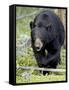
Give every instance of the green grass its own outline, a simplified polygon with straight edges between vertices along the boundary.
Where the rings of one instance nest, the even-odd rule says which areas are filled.
[[[34,70],[30,69],[32,70],[28,70],[18,69],[16,71],[16,82],[19,83],[29,83],[42,82],[47,82],[60,81],[65,81],[66,77],[66,74],[65,73],[55,72],[51,72],[50,75],[48,75],[46,74],[45,76],[38,71]],[[28,49],[28,53],[29,52],[27,55],[15,58],[18,60],[16,62],[17,66],[32,66],[36,67],[37,65],[37,63],[35,59],[33,59],[33,54],[32,49]],[[66,58],[65,54],[65,50],[63,48],[61,51],[61,62],[58,66],[57,68],[61,69],[65,69],[66,68],[66,64],[65,63],[66,60],[65,56]],[[28,75],[26,78],[26,75],[24,76],[21,75],[25,73],[25,72],[30,73],[30,74],[29,78]]]
[[[44,75],[38,76],[40,75],[33,75],[33,74],[27,79],[25,79],[25,78],[21,76],[17,76],[16,79],[16,83],[30,83],[43,82],[48,82],[61,81],[65,81],[65,75],[59,75],[51,74],[53,75],[48,75],[42,76]]]

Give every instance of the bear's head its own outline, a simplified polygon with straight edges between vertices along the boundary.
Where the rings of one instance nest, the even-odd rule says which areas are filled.
[[[51,21],[48,15],[47,15],[43,13],[41,14],[40,14],[37,16],[35,18],[33,22],[30,22],[31,34],[32,42],[36,51],[40,51],[45,48],[45,45],[49,43],[54,39],[55,33],[53,29]]]

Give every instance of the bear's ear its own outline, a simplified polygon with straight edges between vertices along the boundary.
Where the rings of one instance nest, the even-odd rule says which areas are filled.
[[[30,25],[31,30],[34,26],[34,24],[31,20]]]
[[[45,19],[46,21],[46,28],[50,28],[52,24],[49,16],[45,14],[43,16],[44,21]]]

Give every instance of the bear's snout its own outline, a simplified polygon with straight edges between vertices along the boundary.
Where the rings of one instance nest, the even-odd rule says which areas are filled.
[[[35,45],[34,43],[36,51],[40,51],[43,46],[43,43],[42,42],[38,37],[35,41]]]

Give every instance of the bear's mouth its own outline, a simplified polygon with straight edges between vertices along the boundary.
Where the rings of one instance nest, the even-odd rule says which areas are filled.
[[[36,51],[40,51],[42,49],[40,47],[36,47]]]

